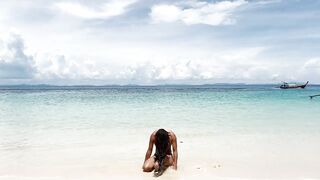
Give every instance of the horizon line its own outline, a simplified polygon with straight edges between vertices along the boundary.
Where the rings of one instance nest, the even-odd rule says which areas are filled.
[[[0,84],[0,87],[16,87],[21,86],[30,87],[34,86],[43,87],[110,87],[115,86],[124,87],[137,86],[135,87],[144,86],[204,86],[223,85],[278,85],[282,83],[209,83],[211,84],[206,83],[204,84],[106,84],[102,85],[86,84],[79,84],[67,85],[47,84]],[[316,84],[309,84],[309,86],[315,86],[320,85],[320,84],[314,83]]]

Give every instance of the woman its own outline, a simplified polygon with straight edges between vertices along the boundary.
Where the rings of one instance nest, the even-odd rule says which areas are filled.
[[[145,156],[145,160],[143,166],[143,171],[146,172],[150,172],[154,170],[155,170],[155,175],[161,175],[166,168],[173,165],[173,169],[177,170],[177,163],[178,157],[177,146],[177,142],[176,135],[171,131],[167,131],[163,129],[158,129],[160,130],[155,131],[151,134],[149,142],[149,146]],[[151,157],[153,146],[154,144],[156,146],[156,150],[155,154]],[[171,149],[171,145],[172,147],[172,152]]]

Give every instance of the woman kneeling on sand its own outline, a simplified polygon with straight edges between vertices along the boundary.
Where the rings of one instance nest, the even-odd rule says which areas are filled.
[[[143,166],[143,171],[146,172],[150,172],[154,170],[155,170],[155,175],[159,176],[163,173],[166,168],[173,165],[173,169],[177,170],[177,161],[178,157],[177,146],[177,142],[176,135],[171,131],[167,131],[163,129],[160,129],[155,131],[151,134],[149,142],[149,146],[145,156],[145,160]],[[155,154],[151,157],[152,152],[154,143],[156,147],[156,151]],[[172,146],[173,154],[171,151],[171,145]]]

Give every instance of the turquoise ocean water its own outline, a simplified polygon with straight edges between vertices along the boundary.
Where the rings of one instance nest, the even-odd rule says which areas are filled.
[[[310,86],[305,89],[281,90],[272,85],[205,85],[201,86],[116,86],[94,87],[82,86],[64,87],[42,86],[0,86],[0,178],[38,177],[68,177],[75,178],[77,174],[100,174],[116,173],[116,167],[126,167],[132,174],[139,169],[143,159],[150,133],[154,130],[161,127],[173,130],[177,135],[181,150],[180,156],[182,169],[187,169],[202,163],[223,163],[223,167],[238,166],[237,162],[246,162],[261,165],[262,168],[269,167],[275,160],[298,169],[307,164],[313,167],[320,162],[318,153],[320,149],[320,97],[309,100],[309,95],[320,94],[320,86]],[[305,170],[305,174],[297,174],[306,177],[314,177],[314,172]],[[191,167],[185,164],[191,159],[196,159]],[[193,153],[195,146],[199,154]],[[273,164],[272,166],[276,171],[278,166]]]

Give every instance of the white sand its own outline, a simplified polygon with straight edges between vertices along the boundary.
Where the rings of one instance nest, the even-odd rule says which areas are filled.
[[[159,178],[153,177],[153,173],[143,173],[141,168],[146,146],[147,138],[140,142],[124,144],[119,146],[79,147],[43,151],[37,150],[26,152],[20,157],[7,157],[7,159],[16,160],[12,162],[7,161],[7,164],[3,164],[5,157],[2,157],[0,168],[0,180],[31,180],[35,179],[52,180],[89,180],[116,179],[151,180],[156,179],[173,180],[188,179],[192,180],[207,179],[320,179],[320,156],[316,155],[319,149],[319,143],[316,143],[316,139],[309,138],[302,141],[300,136],[283,138],[267,136],[263,137],[255,136],[249,137],[245,136],[211,137],[212,138],[198,137],[192,138],[187,136],[183,137],[179,136],[179,140],[184,142],[178,144],[179,156],[179,165],[177,171],[170,168]],[[117,141],[122,142],[121,137]],[[131,156],[129,152],[133,153]]]

